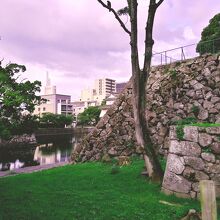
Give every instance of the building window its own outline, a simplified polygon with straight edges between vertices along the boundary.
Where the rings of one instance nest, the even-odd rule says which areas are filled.
[[[38,111],[40,111],[40,108],[38,108]]]
[[[46,109],[47,108],[43,107],[43,111],[46,111]]]

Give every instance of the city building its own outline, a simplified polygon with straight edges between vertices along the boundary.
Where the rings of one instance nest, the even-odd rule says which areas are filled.
[[[92,89],[88,89],[82,90],[81,94],[80,101],[96,101],[98,105],[101,105],[102,101],[108,96],[111,94],[116,92],[116,81],[112,79],[104,78],[102,79],[96,79],[94,83],[94,88]]]
[[[56,93],[56,86],[52,85],[51,86],[51,81],[47,72],[46,83],[46,85],[44,89],[44,95],[41,95],[41,98],[45,99],[46,101],[39,105],[35,107],[34,114],[37,115],[42,116],[43,113],[52,113],[57,114],[72,115],[72,111],[71,96],[67,95],[59,94]]]
[[[87,108],[90,106],[96,106],[98,105],[96,101],[74,101],[76,102],[71,102],[72,106],[72,113],[76,118],[77,121],[77,116],[81,113]]]
[[[119,94],[111,94],[104,100],[106,101],[105,105],[101,107],[101,111],[99,116],[100,118],[104,116],[111,105],[113,104],[116,99],[118,95]]]

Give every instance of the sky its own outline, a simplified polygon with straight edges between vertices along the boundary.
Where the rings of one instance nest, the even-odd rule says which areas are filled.
[[[1,2],[0,11],[0,60],[4,58],[4,65],[10,62],[26,65],[27,70],[20,78],[26,78],[32,81],[37,80],[41,81],[44,87],[46,80],[46,72],[49,73],[52,83],[57,86],[57,93],[71,95],[73,100],[79,100],[81,90],[93,86],[94,79],[107,77],[114,79],[118,82],[128,81],[131,75],[129,36],[122,29],[111,13],[100,5],[96,0],[6,0]],[[204,27],[208,25],[210,19],[216,14],[220,12],[220,5],[219,0],[164,0],[164,2],[158,9],[155,20],[154,29],[154,36],[155,44],[153,50],[158,52],[186,45],[193,44],[199,41]],[[144,30],[147,17],[148,6],[149,0],[140,0],[138,7],[139,13],[138,17],[140,61],[142,63],[144,43]],[[118,10],[126,5],[126,0],[111,0],[112,7]],[[186,55],[193,56],[193,51],[196,47],[192,46],[185,49]],[[180,55],[180,50],[176,50],[170,55],[177,60]],[[123,16],[122,19],[128,29],[130,28],[127,16]]]

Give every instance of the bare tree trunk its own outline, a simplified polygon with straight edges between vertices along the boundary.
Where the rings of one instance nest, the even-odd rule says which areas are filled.
[[[148,123],[146,119],[145,112],[147,103],[146,96],[146,88],[149,76],[150,70],[152,53],[152,49],[154,42],[152,38],[152,34],[155,14],[158,7],[165,0],[159,0],[157,4],[155,0],[150,0],[146,29],[145,44],[145,54],[144,67],[142,71],[139,66],[138,47],[138,37],[137,12],[138,0],[127,0],[128,6],[128,12],[130,16],[131,27],[131,31],[128,30],[113,8],[112,9],[111,4],[106,4],[101,0],[97,0],[102,6],[106,8],[115,15],[115,17],[119,22],[125,32],[129,34],[130,38],[131,52],[132,76],[133,96],[133,108],[135,124],[135,131],[137,142],[142,148],[144,151],[144,158],[146,167],[149,175],[153,181],[158,182],[162,182],[163,173],[158,158],[156,154],[155,149],[151,140],[150,135]]]
[[[146,36],[146,42],[145,42],[147,50],[149,54],[144,56],[146,57],[143,71],[140,70],[139,64],[138,51],[137,40],[138,36],[137,23],[137,0],[131,0],[130,5],[131,32],[131,52],[132,74],[133,98],[133,108],[135,124],[135,130],[137,142],[144,150],[145,154],[144,155],[145,164],[149,175],[153,181],[158,182],[162,182],[163,173],[157,156],[152,142],[150,136],[149,127],[146,118],[145,114],[146,106],[146,87],[149,75],[150,70],[152,49],[153,44],[152,35],[148,34],[153,31],[151,30],[150,32],[146,31],[149,37]],[[152,21],[152,16],[149,22],[149,18],[150,14],[148,14],[148,24]]]

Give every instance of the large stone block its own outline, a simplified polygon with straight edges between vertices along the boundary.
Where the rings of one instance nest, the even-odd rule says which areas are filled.
[[[201,108],[198,115],[198,119],[202,120],[206,120],[208,118],[209,114],[210,113],[206,110],[202,108],[202,110]]]
[[[188,141],[197,142],[198,142],[198,128],[194,126],[187,126],[185,127],[184,128],[184,136],[183,138]]]
[[[201,158],[188,156],[184,156],[183,159],[184,157],[185,164],[196,170],[203,170],[205,166],[205,164]]]
[[[208,180],[209,178],[209,176],[205,173],[201,171],[198,171],[190,167],[186,167],[186,168],[183,173],[183,176],[187,179],[192,182],[196,182],[202,180]]]
[[[171,190],[176,192],[185,193],[189,193],[191,189],[191,182],[186,179],[182,176],[177,175],[174,173],[167,171],[166,170],[163,182],[163,187],[166,189]]]
[[[218,142],[216,142],[212,144],[211,147],[212,151],[216,154],[220,154],[220,143]]]
[[[210,127],[206,128],[206,132],[210,134],[220,134],[220,126],[218,127]]]
[[[212,142],[212,136],[208,134],[204,133],[200,133],[199,136],[198,141],[199,139],[199,144],[203,147],[209,146]]]
[[[174,154],[169,154],[167,159],[167,163],[166,168],[167,170],[176,174],[181,174],[184,170],[185,169],[184,162],[183,158],[178,156]]]
[[[170,147],[169,152],[175,154],[185,156],[200,156],[201,152],[201,150],[200,146],[196,143],[195,142],[183,141],[171,140],[170,143]]]
[[[204,159],[206,161],[213,163],[215,162],[215,155],[211,153],[210,153],[205,152],[201,154],[202,159]]]

